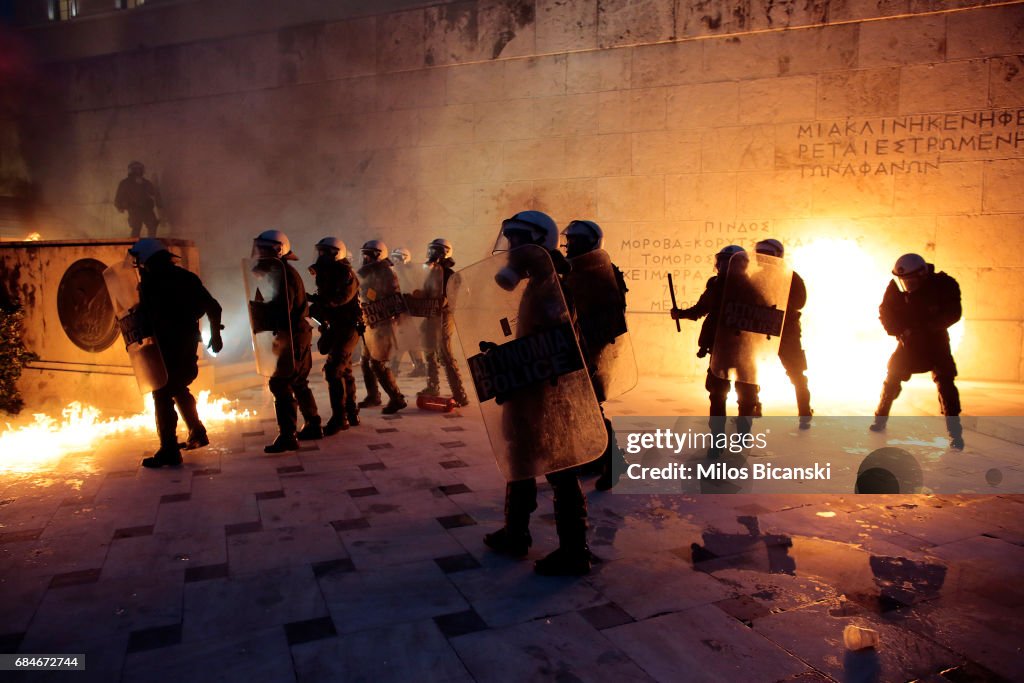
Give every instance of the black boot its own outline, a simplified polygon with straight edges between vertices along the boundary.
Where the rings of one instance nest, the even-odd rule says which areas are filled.
[[[359,426],[360,422],[358,417],[359,409],[355,399],[356,393],[356,383],[351,373],[347,373],[344,379],[346,394],[344,405],[344,411],[347,417],[348,422],[351,427]]]
[[[460,371],[458,366],[454,359],[448,359],[445,363],[445,370],[448,383],[451,391],[452,397],[458,407],[464,407],[469,404],[469,400],[463,384]]]
[[[210,445],[206,429],[199,416],[195,398],[187,388],[174,395],[175,402],[189,431],[188,436],[182,447],[186,450],[192,450]]]
[[[301,430],[296,435],[297,440],[314,440],[323,438],[324,434],[321,424],[320,418],[316,417],[311,420],[306,422]]]
[[[561,547],[543,558],[535,562],[535,573],[544,576],[582,576],[590,573],[592,562],[592,556],[588,547],[585,545],[579,548],[569,549]]]
[[[437,352],[428,352],[426,355],[426,364],[425,366],[428,380],[425,388],[417,393],[417,395],[436,396],[440,395],[440,365]]]
[[[343,412],[339,415],[333,415],[328,421],[323,430],[323,434],[326,436],[331,436],[341,431],[349,430],[349,421],[347,417]]]
[[[324,429],[325,434],[329,435],[335,433],[339,430],[330,431],[332,424],[338,426],[343,420],[346,430],[348,427],[347,418],[344,417],[347,400],[345,382],[340,378],[332,378],[327,381],[329,401],[332,415]]]
[[[393,375],[384,363],[374,363],[374,369],[377,373],[377,378],[380,383],[381,387],[389,397],[389,401],[382,411],[383,414],[393,414],[408,406],[403,395],[398,387]]]
[[[178,444],[180,449],[187,450],[193,450],[204,447],[209,445],[209,439],[205,428],[202,428],[201,431],[194,431],[190,430],[186,442]]]
[[[402,395],[400,393],[397,397],[391,398],[386,406],[382,410],[382,414],[394,414],[407,407],[407,403]]]
[[[510,531],[506,526],[484,536],[484,544],[498,553],[518,558],[526,557],[532,544],[532,537],[528,530],[518,532]]]
[[[790,376],[792,382],[794,386],[799,417],[799,428],[803,430],[809,429],[811,426],[813,411],[810,404],[810,395],[807,377],[802,373]]]
[[[288,451],[297,451],[299,446],[295,434],[288,435],[282,434],[271,444],[264,447],[264,452],[270,454],[279,454]]]
[[[358,407],[361,408],[380,406],[382,401],[375,371],[372,365],[373,362],[365,358],[361,365],[365,388],[366,388],[366,397],[358,403]]]
[[[559,540],[559,549],[535,563],[535,573],[547,576],[579,576],[589,573],[591,566],[591,555],[587,542],[587,502],[578,478],[572,470],[564,470],[550,474],[547,478],[552,487],[556,529]]]
[[[484,536],[484,543],[497,552],[514,557],[525,557],[533,543],[529,530],[530,515],[537,509],[537,490],[535,478],[507,482],[504,511],[505,527]]]
[[[142,460],[142,466],[148,468],[159,468],[165,466],[179,466],[183,463],[180,451],[176,446],[163,446],[152,456]]]
[[[962,424],[959,416],[946,416],[946,421],[947,429],[950,439],[950,448],[954,450],[962,451],[965,447]]]
[[[886,428],[890,411],[893,403],[901,392],[901,382],[899,382],[887,377],[884,383],[878,407],[875,412],[875,419],[869,429],[875,432],[883,432]]]

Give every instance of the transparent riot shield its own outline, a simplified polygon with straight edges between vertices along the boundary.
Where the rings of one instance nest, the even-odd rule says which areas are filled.
[[[510,481],[530,478],[582,464],[601,456],[608,438],[552,261],[545,250],[531,244],[497,255],[463,269],[448,284],[448,301],[454,317],[459,339],[466,356],[492,448],[501,473]]]
[[[710,366],[711,372],[721,378],[757,385],[758,368],[774,362],[777,356],[792,278],[792,272],[783,260],[766,255],[741,252],[732,256],[729,262]]]
[[[248,303],[254,353],[259,374],[266,377],[288,376],[294,374],[296,364],[290,319],[287,279],[284,263],[275,258],[242,259],[242,269]]]
[[[440,317],[444,300],[443,283],[443,268],[437,264],[404,264],[395,268],[409,315],[417,318]]]
[[[145,394],[165,386],[168,380],[167,370],[150,322],[140,308],[139,273],[130,256],[124,261],[106,268],[102,274],[113,306],[118,323],[140,391]]]
[[[638,372],[632,344],[627,328],[625,314],[625,302],[609,255],[601,248],[571,259],[572,270],[568,276],[568,287],[576,308],[583,349],[593,379],[598,400],[603,401],[622,395],[637,386]]]
[[[385,362],[397,357],[400,349],[397,336],[403,320],[408,314],[397,274],[389,262],[383,261],[360,268],[360,300],[366,329],[364,336],[367,351],[374,360]]]
[[[408,351],[418,352],[425,350],[422,326],[424,317],[440,316],[441,298],[428,298],[427,286],[431,281],[430,277],[432,269],[425,264],[418,263],[396,264],[394,269],[399,281],[401,292],[406,304],[407,312],[399,317],[396,327],[396,336],[399,356]]]

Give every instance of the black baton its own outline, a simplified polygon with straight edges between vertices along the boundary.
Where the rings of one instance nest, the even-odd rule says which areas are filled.
[[[673,310],[677,308],[672,276],[672,273],[667,273],[668,281],[668,286],[670,293]],[[675,322],[677,328],[677,332],[681,332],[681,328],[680,323],[678,319],[676,319]]]

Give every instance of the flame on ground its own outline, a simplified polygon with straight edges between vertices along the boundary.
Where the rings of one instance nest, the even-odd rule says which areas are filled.
[[[151,394],[146,394],[144,413],[120,418],[102,418],[100,410],[74,401],[63,410],[60,420],[44,414],[34,414],[32,423],[18,427],[9,426],[0,435],[0,474],[38,472],[56,466],[63,457],[70,454],[90,451],[106,438],[132,432],[147,430],[152,433],[155,428],[155,415]],[[224,398],[210,399],[210,391],[200,391],[197,397],[197,406],[201,419],[208,428],[221,423],[248,419],[256,415],[255,411],[234,409],[233,402]],[[179,420],[179,432],[183,424]]]

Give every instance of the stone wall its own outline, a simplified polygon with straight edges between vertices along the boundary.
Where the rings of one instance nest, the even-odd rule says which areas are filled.
[[[870,320],[892,263],[905,250],[921,253],[961,281],[966,319],[957,361],[964,377],[1021,381],[1024,261],[1017,247],[1024,234],[1024,73],[1024,4],[973,1],[873,0],[817,1],[469,0],[383,14],[303,24],[221,38],[127,50],[41,66],[45,88],[21,122],[24,153],[44,204],[37,227],[46,237],[122,235],[124,227],[110,200],[129,159],[142,159],[163,192],[168,234],[196,240],[215,291],[244,323],[237,264],[255,233],[272,226],[289,232],[304,263],[313,258],[313,243],[325,234],[339,234],[353,249],[373,237],[420,252],[435,235],[450,237],[463,266],[488,255],[501,219],[524,207],[547,211],[560,223],[591,217],[605,228],[609,253],[628,275],[631,321],[645,371],[701,374],[706,363],[693,357],[697,325],[677,334],[667,316],[666,272],[674,272],[680,303],[695,301],[710,273],[711,255],[723,245],[780,237],[794,256],[843,278],[842,288],[860,292]],[[875,268],[845,274],[841,265],[866,258]],[[808,277],[813,296],[833,286]],[[59,54],[51,38],[37,32],[36,41]]]

